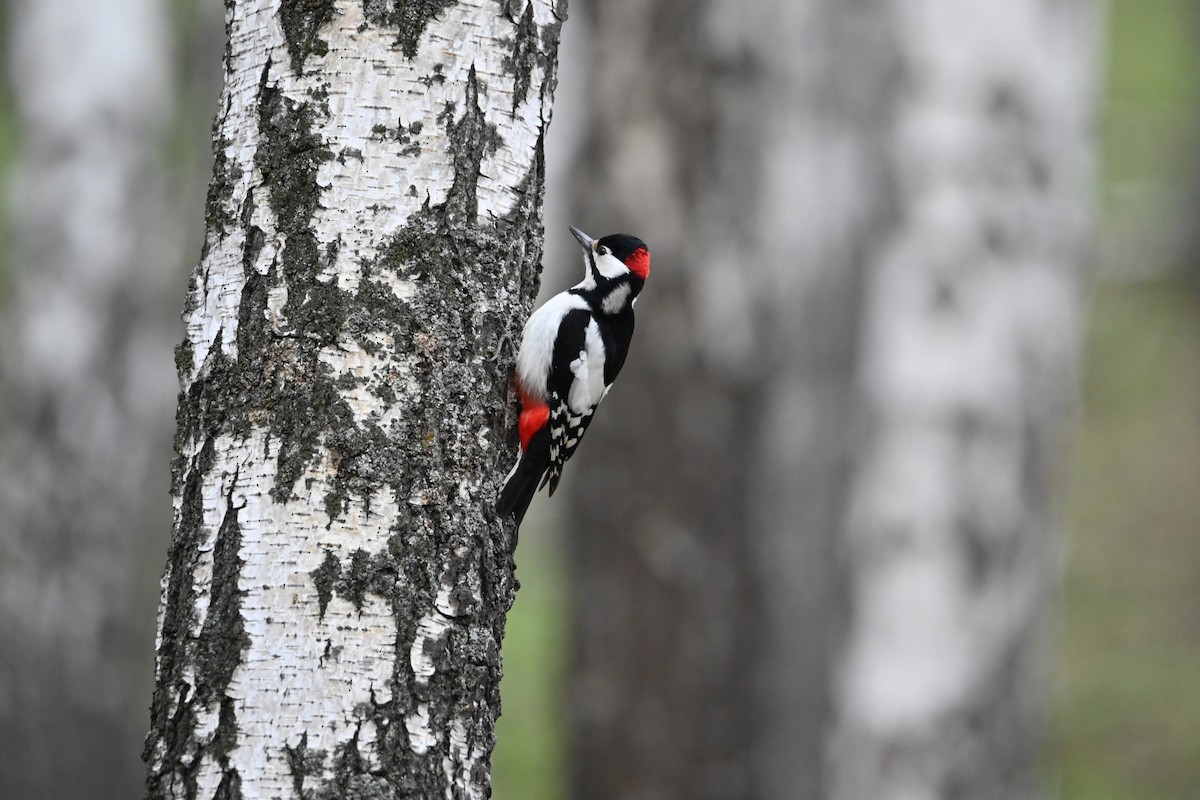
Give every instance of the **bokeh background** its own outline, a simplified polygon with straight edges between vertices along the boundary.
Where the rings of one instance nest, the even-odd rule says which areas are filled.
[[[5,82],[0,102],[0,153],[7,203],[0,228],[0,756],[0,797],[130,797],[141,791],[140,747],[151,689],[154,608],[170,527],[168,483],[174,388],[172,359],[186,275],[198,258],[211,153],[209,132],[220,80],[222,4],[197,0],[9,1],[2,6]],[[1200,10],[1189,0],[1112,0],[1093,9],[1102,22],[1093,239],[1084,277],[1086,309],[1078,405],[1062,457],[1062,590],[1052,600],[1053,651],[1043,774],[1047,794],[1073,800],[1184,798],[1200,793],[1200,299]],[[567,472],[567,499],[536,500],[516,556],[522,586],[505,641],[504,708],[493,766],[498,800],[549,800],[571,796],[572,664],[580,648],[573,638],[571,539],[581,513],[567,508],[583,479]],[[546,292],[574,283],[577,270],[566,223],[590,227],[583,210],[622,200],[580,196],[597,114],[618,118],[637,109],[590,103],[589,22],[596,3],[573,0],[564,40],[548,160]],[[602,444],[590,438],[579,457],[603,462]]]

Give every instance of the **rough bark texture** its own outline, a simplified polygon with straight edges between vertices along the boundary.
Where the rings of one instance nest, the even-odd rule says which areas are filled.
[[[565,10],[549,2],[308,2],[241,0],[227,4],[226,84],[214,130],[215,166],[209,195],[207,240],[186,307],[187,337],[176,353],[181,383],[174,475],[175,535],[163,584],[156,689],[146,750],[149,797],[485,797],[499,704],[500,640],[515,588],[510,552],[515,532],[492,513],[497,484],[512,457],[506,438],[505,404],[512,358],[501,339],[516,332],[536,290],[541,246],[542,139],[549,116],[558,33]]]
[[[167,189],[158,157],[172,106],[168,89],[172,77],[166,9],[159,0],[26,0],[6,6],[8,71],[20,144],[11,176],[0,360],[0,792],[4,798],[124,798],[136,794],[144,776],[136,752],[146,724],[142,712],[151,675],[152,605],[136,602],[153,593],[151,574],[158,569],[169,521],[163,455],[169,450],[173,390],[168,342],[177,336],[177,277],[171,250],[177,229],[164,204]]]
[[[836,723],[830,752],[833,798],[1031,798],[1041,795],[1039,770],[1046,647],[1044,625],[1059,567],[1053,487],[1074,395],[1080,306],[1079,270],[1086,229],[1095,50],[1093,7],[1082,0],[951,4],[932,0],[908,4],[893,30],[903,74],[893,124],[891,159],[901,216],[867,275],[865,324],[857,390],[859,417],[843,553],[850,568],[851,618],[837,672]]]
[[[961,4],[782,0],[745,6],[673,0],[592,3],[592,82],[581,219],[599,230],[627,229],[649,241],[655,272],[641,302],[633,353],[569,478],[578,649],[572,687],[576,798],[1016,797],[1009,788],[1028,789],[1036,766],[1038,625],[1053,569],[1051,462],[1071,394],[1090,102],[1089,11],[1083,3]],[[948,694],[929,674],[890,671],[923,653],[957,689]],[[899,706],[914,713],[878,723],[871,714]]]

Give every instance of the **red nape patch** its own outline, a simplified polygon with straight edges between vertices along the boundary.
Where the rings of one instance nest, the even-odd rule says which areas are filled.
[[[639,247],[629,255],[626,261],[626,265],[632,272],[640,277],[644,280],[648,279],[650,268],[650,252],[644,247]]]
[[[526,450],[530,440],[535,433],[547,424],[550,412],[547,404],[537,404],[535,405],[525,405],[520,414],[518,428],[522,451]]]

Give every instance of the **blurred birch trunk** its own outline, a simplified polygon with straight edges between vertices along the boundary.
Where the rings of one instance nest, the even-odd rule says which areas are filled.
[[[618,0],[590,5],[592,53],[579,225],[642,235],[654,250],[654,277],[639,305],[638,342],[569,482],[577,649],[572,686],[575,798],[1010,797],[997,786],[1027,788],[1036,771],[1042,618],[1055,576],[1052,491],[1055,455],[1074,389],[1078,280],[1087,192],[1093,68],[1091,11],[1084,2],[1004,5],[780,0],[744,6],[676,0]]]
[[[135,755],[144,730],[144,693],[150,677],[151,612],[136,602],[152,592],[148,575],[164,541],[167,516],[165,467],[173,390],[169,350],[162,344],[176,338],[175,221],[165,210],[166,186],[159,158],[172,109],[170,88],[173,72],[166,6],[155,0],[24,0],[8,6],[8,63],[19,141],[9,188],[11,246],[6,255],[0,370],[0,795],[7,798],[128,797],[136,793],[144,775]]]
[[[902,5],[893,30],[905,76],[893,123],[892,168],[901,216],[866,277],[862,357],[858,367],[856,440],[842,553],[850,569],[850,619],[837,669],[831,761],[833,798],[1031,798],[1040,796],[1048,635],[1060,564],[1056,498],[1076,387],[1081,304],[1080,269],[1086,250],[1097,51],[1095,8],[1082,0],[953,3],[923,0]]]
[[[895,59],[881,3],[797,3],[790,0],[740,5],[684,0],[593,3],[591,121],[579,185],[588,187],[578,223],[601,231],[628,230],[646,239],[654,254],[653,276],[641,300],[635,348],[571,478],[573,563],[578,650],[572,688],[577,749],[573,784],[576,798],[813,798],[821,795],[831,634],[839,615],[834,550],[845,502],[851,391],[858,337],[862,275],[896,213],[885,156]]]
[[[486,797],[499,701],[500,643],[515,590],[510,553],[515,532],[492,513],[498,484],[512,457],[504,418],[511,362],[492,358],[505,334],[515,334],[536,290],[541,247],[542,141],[549,118],[562,9],[550,2],[352,3],[239,0],[228,5],[224,90],[214,130],[215,164],[207,208],[207,237],[185,307],[186,339],[176,352],[181,384],[174,476],[175,526],[160,612],[157,683],[146,750],[149,797]]]

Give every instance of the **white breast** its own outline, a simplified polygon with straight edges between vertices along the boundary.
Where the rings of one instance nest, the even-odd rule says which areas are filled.
[[[589,411],[603,398],[605,390],[603,377],[604,373],[605,353],[599,327],[595,319],[591,319],[586,330],[585,347],[571,365],[573,377],[568,403],[572,411],[579,415]]]

